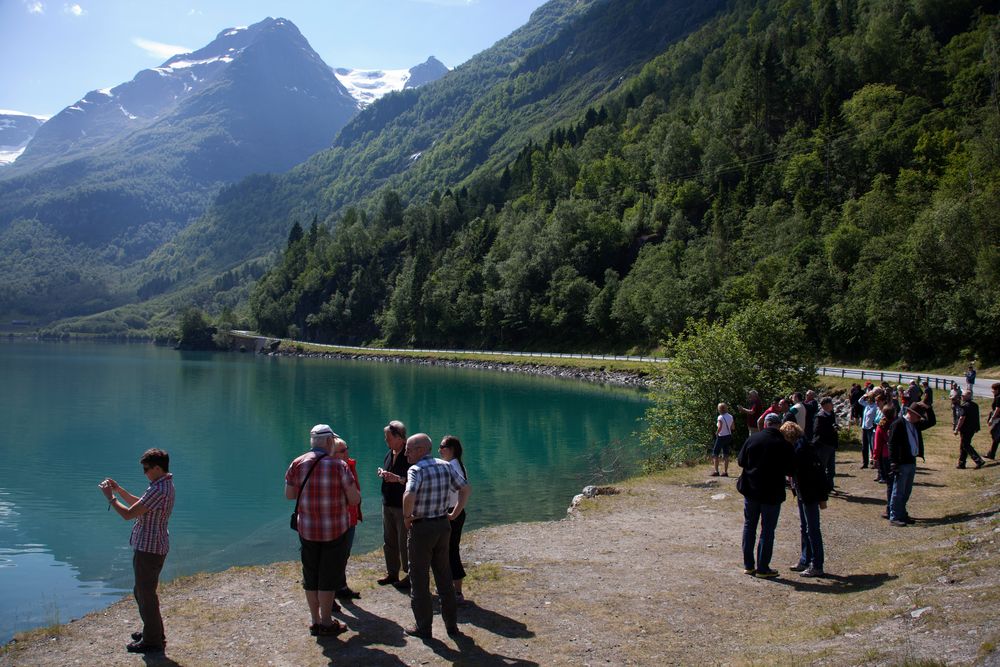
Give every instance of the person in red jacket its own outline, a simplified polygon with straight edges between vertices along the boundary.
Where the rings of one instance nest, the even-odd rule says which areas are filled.
[[[341,438],[335,438],[333,456],[344,461],[347,465],[353,477],[355,486],[360,495],[360,484],[356,466],[356,460],[348,457],[348,444]],[[349,527],[347,533],[347,549],[349,558],[353,543],[358,522],[363,521],[361,505],[348,505]],[[347,585],[346,572],[347,559],[345,560],[343,575],[337,579],[336,597],[346,600],[361,598],[360,594],[354,591]]]

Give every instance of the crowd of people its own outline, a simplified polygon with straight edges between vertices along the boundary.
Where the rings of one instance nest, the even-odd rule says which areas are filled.
[[[415,625],[404,632],[420,639],[432,638],[432,602],[429,577],[433,573],[447,634],[458,635],[457,607],[466,604],[461,585],[466,573],[461,560],[460,545],[467,501],[471,492],[460,439],[449,434],[440,441],[439,458],[431,455],[433,445],[429,436],[421,432],[407,438],[405,424],[392,420],[383,430],[388,451],[377,473],[381,481],[383,533],[386,576],[376,582],[409,591]],[[302,568],[302,584],[311,620],[310,634],[321,638],[345,633],[347,626],[332,616],[341,609],[337,601],[361,598],[347,583],[347,569],[357,524],[362,521],[360,480],[355,459],[350,458],[348,443],[325,424],[316,424],[309,433],[309,450],[292,461],[285,474],[285,499],[297,501],[289,523],[298,535]],[[107,477],[98,486],[112,508],[125,520],[135,520],[129,542],[133,549],[134,593],[143,627],[132,634],[126,650],[142,654],[164,651],[166,642],[157,593],[159,577],[169,550],[168,521],[174,505],[173,475],[169,472],[169,454],[161,449],[149,449],[141,456],[140,463],[150,485],[140,498],[128,492],[113,479]]]
[[[744,497],[744,525],[742,542],[744,573],[768,579],[779,575],[771,566],[774,537],[781,506],[789,489],[797,500],[800,522],[800,560],[789,568],[806,577],[824,576],[824,554],[820,515],[830,496],[840,493],[835,485],[836,461],[841,429],[831,396],[817,400],[814,390],[773,399],[766,409],[756,391],[749,392],[746,406],[736,406],[745,419],[749,435],[738,453],[737,462],[742,469],[736,488]],[[930,383],[913,380],[907,385],[855,383],[848,393],[850,423],[861,428],[861,469],[875,468],[875,482],[885,485],[886,506],[881,516],[896,528],[915,524],[907,509],[915,478],[917,458],[924,459],[923,432],[937,424]],[[980,469],[985,463],[971,443],[980,429],[980,409],[973,399],[975,371],[970,365],[971,377],[964,392],[954,383],[951,392],[954,434],[959,440],[957,468],[964,469],[969,458]],[[718,404],[711,476],[728,476],[728,461],[734,422],[725,403]],[[992,443],[986,458],[995,459],[1000,441],[1000,382],[992,384],[993,401],[988,418]]]
[[[434,578],[447,634],[458,634],[457,607],[465,603],[461,587],[465,574],[459,550],[470,490],[460,439],[448,434],[439,443],[439,457],[432,456],[432,439],[422,432],[408,437],[404,423],[392,420],[382,429],[387,451],[377,473],[381,483],[385,575],[376,583],[409,591],[415,625],[404,632],[424,640],[432,637],[431,573]],[[800,558],[789,568],[804,577],[824,577],[825,558],[820,516],[835,488],[836,460],[841,428],[832,398],[809,391],[775,398],[766,409],[757,391],[749,391],[746,406],[737,406],[749,433],[736,458],[742,470],[736,487],[744,497],[743,572],[765,579],[779,576],[770,564],[780,510],[789,489],[796,499],[800,521]],[[361,598],[348,584],[346,572],[357,524],[362,520],[360,479],[347,443],[326,424],[316,424],[309,433],[310,450],[293,460],[285,473],[285,498],[297,501],[290,521],[299,538],[304,592],[311,619],[310,634],[321,637],[334,636],[348,630],[332,613],[341,609],[337,601]],[[886,508],[882,515],[892,526],[903,527],[916,523],[907,510],[919,458],[924,458],[923,432],[937,424],[930,383],[913,381],[906,386],[855,384],[848,393],[850,421],[861,429],[862,469],[873,468],[878,472],[874,481],[885,485]],[[98,485],[110,508],[125,520],[135,520],[129,540],[133,549],[134,595],[143,625],[126,648],[130,653],[162,652],[166,642],[156,589],[169,547],[168,523],[175,496],[168,452],[149,448],[139,460],[150,486],[138,498],[109,477]],[[952,430],[959,440],[958,469],[965,468],[969,458],[978,470],[985,463],[972,444],[981,424],[980,409],[973,399],[975,369],[970,366],[965,391],[952,384]],[[735,422],[727,404],[717,405],[712,476],[727,476]],[[992,443],[986,458],[995,459],[1000,443],[1000,384],[992,384],[993,399],[987,420]]]
[[[439,443],[440,459],[431,455],[433,444],[428,434],[420,433],[407,437],[404,423],[393,420],[383,429],[387,450],[382,467],[378,467],[382,497],[383,546],[386,574],[376,583],[409,591],[415,625],[405,631],[408,635],[428,640],[432,635],[432,602],[429,577],[433,574],[446,630],[450,636],[458,633],[457,608],[464,601],[461,582],[465,575],[460,555],[460,541],[465,519],[465,506],[471,491],[463,461],[462,441],[450,434]],[[347,630],[347,626],[331,615],[340,609],[336,599],[349,600],[361,597],[347,585],[346,570],[357,522],[362,520],[360,509],[360,484],[354,460],[348,457],[348,444],[326,424],[318,424],[310,431],[310,450],[292,461],[285,475],[285,496],[297,500],[292,522],[299,535],[304,589],[311,618],[310,633],[315,636],[334,636]],[[309,478],[314,470],[319,471],[311,484]]]

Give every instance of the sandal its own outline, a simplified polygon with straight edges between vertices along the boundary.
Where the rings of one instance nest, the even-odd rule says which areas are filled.
[[[331,637],[336,636],[345,632],[348,630],[347,626],[342,623],[334,621],[336,622],[332,625],[324,625],[318,624],[315,626],[316,630],[315,636],[324,637]]]

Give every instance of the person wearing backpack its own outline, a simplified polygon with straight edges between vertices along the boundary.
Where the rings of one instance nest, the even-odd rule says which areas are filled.
[[[827,481],[824,466],[812,443],[804,438],[804,431],[795,422],[786,422],[779,428],[785,440],[794,446],[794,471],[792,477],[792,492],[796,496],[800,518],[801,552],[799,562],[790,568],[804,577],[822,577],[824,573],[824,550],[820,522],[820,510],[826,508],[828,498]]]

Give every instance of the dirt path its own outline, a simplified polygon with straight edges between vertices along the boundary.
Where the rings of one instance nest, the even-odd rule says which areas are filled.
[[[740,549],[742,503],[733,478],[706,478],[704,467],[639,479],[621,486],[622,493],[586,501],[572,519],[498,527],[473,532],[464,543],[469,572],[465,591],[474,604],[459,611],[463,637],[449,639],[437,617],[434,640],[424,642],[402,635],[412,620],[406,595],[373,585],[382,561],[376,553],[351,560],[351,583],[363,596],[340,615],[351,631],[338,638],[318,641],[306,629],[308,619],[294,563],[240,569],[185,579],[166,585],[162,598],[169,640],[168,655],[149,664],[212,665],[460,665],[873,664],[1000,664],[1000,594],[997,540],[1000,536],[1000,464],[977,470],[954,470],[955,441],[945,426],[930,431],[928,461],[920,467],[910,509],[918,525],[893,529],[881,518],[883,490],[870,470],[861,470],[857,452],[841,453],[838,484],[847,494],[834,500],[822,516],[829,578],[806,580],[786,569],[798,559],[798,518],[793,503],[783,505],[772,565],[783,572],[778,580],[762,580],[742,575]],[[138,625],[133,603],[130,598],[53,631],[30,633],[0,654],[0,665],[139,665],[143,659],[123,652],[128,633]]]

